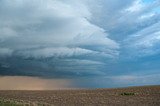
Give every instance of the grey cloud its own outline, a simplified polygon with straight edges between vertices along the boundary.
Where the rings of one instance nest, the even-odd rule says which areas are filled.
[[[103,67],[103,64],[98,64],[99,63],[103,63],[98,57],[109,59],[117,57],[118,55],[119,44],[115,41],[110,39],[104,29],[90,22],[88,19],[90,19],[92,15],[85,1],[75,1],[71,0],[67,1],[61,0],[29,0],[31,1],[25,0],[20,1],[18,0],[11,1],[9,0],[1,0],[0,3],[0,47],[1,63],[0,73],[4,75],[27,75],[51,77],[72,76],[84,76],[104,73],[99,70],[98,72],[98,67]],[[4,64],[9,64],[10,67],[4,67],[3,68]],[[98,63],[96,64],[90,64],[90,62],[93,63],[93,62]],[[67,59],[72,61],[64,61]],[[76,59],[81,62],[76,62]],[[77,63],[74,65],[72,64]]]
[[[110,3],[110,0],[108,1],[103,1],[104,3],[99,6],[96,7],[100,8],[96,10],[98,11],[94,11],[94,16],[92,20],[91,21],[96,24],[100,26],[106,30],[110,35],[110,38],[114,39],[121,42],[127,37],[139,31],[156,23],[159,19],[159,14],[154,12],[154,8],[155,9],[160,6],[159,0],[155,0],[155,1],[148,4],[142,2],[142,0],[136,0],[130,1],[132,0],[126,0],[123,2],[116,0],[111,1],[112,2],[114,2],[111,5],[108,3]],[[152,14],[155,13],[152,17],[141,19],[139,18],[150,14]],[[111,6],[108,6],[106,5],[110,5]],[[98,3],[97,4],[98,6]]]
[[[160,5],[160,1],[158,0],[149,3],[145,3],[141,0],[136,0],[130,1],[126,0],[126,2],[116,1],[117,0],[109,1],[103,1],[103,5],[102,2],[97,1],[96,5],[98,9],[96,9],[93,13],[94,17],[92,18],[91,22],[102,27],[102,28],[106,30],[109,35],[109,38],[111,38],[115,40],[120,43],[120,58],[125,59],[127,55],[127,57],[140,57],[153,55],[157,55],[159,52],[159,46],[158,48],[159,42],[158,38],[159,34],[159,26],[160,16],[159,12],[155,11]],[[140,35],[136,37],[132,37],[135,35]],[[92,7],[92,10],[94,10],[94,7]],[[110,7],[108,5],[111,3]]]
[[[147,52],[153,52],[159,53],[159,48],[157,44],[159,44],[159,20],[160,22],[159,14],[154,11],[155,8],[159,7],[159,0],[146,4],[138,0],[124,0],[123,2],[119,0],[54,0],[16,0],[12,1],[8,0],[0,0],[0,70],[0,74],[5,75],[28,75],[48,77],[63,77],[92,76],[99,75],[103,76],[108,74],[106,73],[114,74],[120,70],[127,69],[125,62],[124,67],[118,65],[122,63],[117,63],[124,60],[126,56],[139,55],[134,51],[141,51],[142,56]],[[148,42],[153,46],[148,46],[146,42]],[[115,65],[119,66],[118,68],[114,67]],[[134,5],[136,1],[138,4]],[[149,38],[153,35],[152,39]]]
[[[0,48],[0,57],[7,56],[11,56],[11,55],[13,51],[13,50],[6,48]]]
[[[160,50],[159,46],[160,42],[159,44],[160,38],[160,31],[159,26],[160,28],[160,22],[159,22],[155,24],[142,30],[135,34],[131,36],[125,41],[127,45],[126,48],[128,48],[132,51],[132,55],[140,57],[154,55],[156,55],[160,53],[159,48]],[[131,42],[133,43],[130,43]]]
[[[83,17],[88,17],[89,11],[86,10],[88,9],[79,9],[74,6],[74,5],[59,1],[50,1],[52,0],[37,2],[39,1],[34,0],[34,2],[30,1],[18,1],[16,0],[11,6],[12,2],[7,0],[7,1],[2,0],[1,3],[2,7],[1,8],[1,18],[0,16],[1,21],[3,21],[1,25],[0,25],[2,29],[4,29],[6,34],[2,33],[1,34],[2,38],[6,38],[1,40],[2,46],[5,47],[13,49],[15,51],[29,49],[42,47],[46,48],[51,47],[57,47],[55,48],[61,47],[76,46],[74,47],[81,45],[95,45],[93,46],[100,45],[108,46],[110,47],[105,49],[117,49],[118,45],[115,41],[109,39],[103,29],[93,24],[92,24]],[[78,41],[80,40],[78,38],[75,42],[75,38],[80,35],[83,38],[82,41]],[[76,42],[81,42],[80,44],[75,45]],[[85,5],[82,6],[82,7],[78,7],[80,8],[84,7]],[[78,13],[77,12],[77,11],[83,11]],[[28,4],[32,4],[31,6]]]

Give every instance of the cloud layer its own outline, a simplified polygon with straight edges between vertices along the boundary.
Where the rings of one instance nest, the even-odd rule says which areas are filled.
[[[17,75],[36,76],[56,78],[66,78],[105,76],[112,76],[117,75],[138,73],[144,72],[145,69],[154,70],[158,71],[159,67],[160,41],[160,0],[151,0],[150,2],[145,0],[124,0],[123,2],[119,0],[42,0],[0,0],[0,75]]]
[[[107,58],[113,58],[118,55],[119,44],[115,41],[109,38],[108,35],[104,29],[94,24],[89,21],[92,16],[92,14],[88,6],[86,1],[76,1],[68,0],[70,1],[56,0],[32,0],[28,1],[24,0],[21,1],[17,0],[12,1],[8,0],[0,0],[0,22],[1,20],[0,29],[0,56],[2,61],[1,64],[1,70],[7,70],[2,66],[8,66],[9,70],[21,70],[25,74],[26,69],[28,70],[40,70],[35,73],[39,74],[41,70],[53,70],[54,75],[54,66],[59,69],[60,67],[54,64],[51,65],[49,64],[57,58],[57,62],[61,61],[65,61],[65,59],[71,58],[72,61],[76,60],[83,61],[88,60],[87,64],[94,63],[92,62],[98,63],[102,61],[95,59],[90,59],[95,57],[95,56]],[[77,69],[77,67],[84,67],[80,64],[76,64],[72,69],[72,63],[64,63],[69,65],[67,66],[68,70],[82,70],[83,69]],[[39,63],[43,64],[40,68],[36,69]],[[18,62],[24,62],[23,66]],[[3,73],[15,73],[6,71]],[[29,61],[31,59],[34,61]],[[30,69],[27,67],[31,67]],[[42,67],[45,66],[45,68]]]
[[[119,46],[116,42],[112,40],[107,37],[108,36],[104,29],[97,26],[89,22],[88,19],[92,16],[86,5],[82,2],[74,2],[70,1],[66,2],[55,0],[54,1],[50,0],[45,1],[43,0],[39,1],[35,0],[25,1],[27,0],[18,1],[20,0],[15,0],[14,2],[7,0],[1,0],[1,6],[0,10],[2,15],[0,16],[1,22],[0,29],[1,35],[0,39],[1,43],[1,49],[10,49],[14,52],[11,54],[16,55],[23,54],[28,55],[32,57],[38,57],[35,55],[40,55],[43,57],[48,57],[56,55],[57,56],[67,56],[78,55],[86,53],[99,52],[99,53],[103,52],[108,54],[107,50],[115,50],[119,48]],[[92,50],[94,49],[90,48],[94,46],[96,47],[100,46],[102,47]],[[2,51],[1,55],[4,52]]]

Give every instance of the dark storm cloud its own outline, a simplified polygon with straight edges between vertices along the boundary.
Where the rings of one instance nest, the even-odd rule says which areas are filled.
[[[91,13],[85,1],[70,1],[46,0],[32,0],[28,1],[24,0],[21,1],[17,0],[12,1],[8,0],[1,0],[0,3],[0,39],[0,43],[1,75],[26,75],[51,77],[72,76],[77,76],[100,74],[102,73],[98,71],[98,67],[105,65],[103,62],[97,59],[92,59],[97,55],[102,58],[103,57],[107,59],[118,55],[119,44],[112,40],[107,37],[108,35],[104,29],[91,23],[87,19],[91,18]]]

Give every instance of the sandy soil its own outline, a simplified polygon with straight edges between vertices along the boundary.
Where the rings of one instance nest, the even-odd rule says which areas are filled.
[[[0,91],[0,98],[2,99],[13,100],[19,102],[29,103],[36,106],[36,104],[44,104],[50,106],[160,106],[160,86],[146,86],[142,87],[136,87],[122,88],[108,89],[104,89],[84,90],[62,90],[42,91]],[[134,93],[134,95],[122,95],[122,93]]]

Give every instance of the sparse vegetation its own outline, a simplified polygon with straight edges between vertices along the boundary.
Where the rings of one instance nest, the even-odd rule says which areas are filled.
[[[125,93],[121,93],[121,95],[126,96],[130,96],[135,95],[135,93],[129,92],[123,92]]]
[[[0,106],[24,106],[20,104],[15,103],[17,102],[6,100],[0,99]]]

